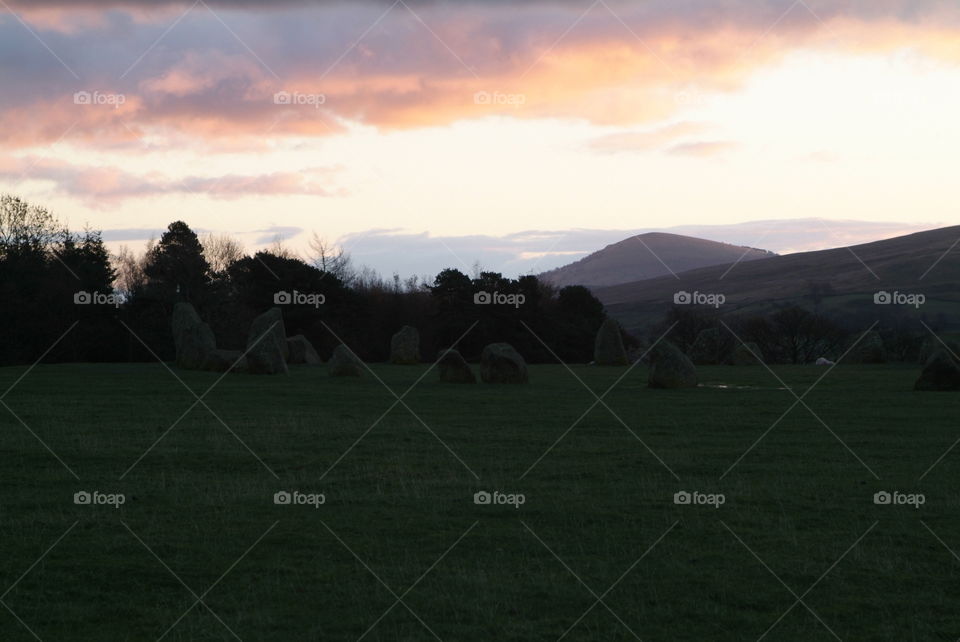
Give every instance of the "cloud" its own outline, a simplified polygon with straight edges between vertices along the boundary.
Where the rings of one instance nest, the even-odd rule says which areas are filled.
[[[115,228],[102,231],[102,237],[105,242],[118,242],[140,240],[146,240],[152,238],[159,238],[165,230],[158,228]]]
[[[40,157],[19,158],[0,158],[0,178],[13,182],[36,180],[53,182],[56,192],[81,198],[97,208],[135,197],[180,194],[205,195],[212,198],[225,199],[262,195],[293,195],[336,196],[343,195],[344,191],[330,185],[337,170],[329,168],[310,168],[297,172],[275,172],[258,175],[245,175],[229,174],[217,176],[188,175],[180,178],[171,178],[156,172],[143,175],[131,173],[116,167],[102,166],[80,166],[57,160]]]
[[[264,245],[271,244],[278,240],[284,241],[296,237],[305,231],[303,227],[285,226],[273,226],[253,231],[260,235],[253,241],[257,245]]]
[[[591,139],[587,144],[587,148],[596,152],[609,154],[614,153],[649,151],[661,148],[686,136],[700,133],[709,128],[708,124],[689,122],[679,122],[653,130],[620,132]]]
[[[400,230],[373,230],[347,235],[337,240],[351,256],[355,264],[369,266],[386,275],[396,272],[402,275],[435,275],[444,268],[452,267],[471,275],[477,262],[483,269],[501,272],[510,276],[542,272],[571,263],[609,245],[646,232],[665,232],[760,248],[780,253],[789,253],[849,246],[941,227],[935,223],[883,223],[860,221],[826,221],[819,219],[760,220],[730,225],[710,225],[611,230],[580,229],[560,230],[532,230],[505,235],[434,236],[428,233],[413,233]]]
[[[0,50],[9,61],[15,52],[17,64],[3,67],[6,85],[17,89],[0,94],[0,142],[9,147],[50,143],[60,138],[93,144],[128,143],[147,131],[172,140],[229,141],[231,145],[262,145],[264,136],[327,136],[351,121],[388,129],[441,125],[464,119],[501,115],[519,118],[581,118],[599,124],[625,126],[662,121],[689,106],[689,97],[736,89],[755,70],[798,48],[828,47],[858,52],[910,47],[955,61],[960,7],[946,0],[809,1],[799,4],[758,2],[754,0],[618,1],[596,4],[586,15],[581,2],[426,2],[409,4],[230,0],[196,5],[179,21],[188,4],[164,2],[60,2],[42,0],[13,6],[37,30],[43,45],[11,15],[0,16]],[[127,97],[122,109],[71,103],[78,90],[109,92]],[[324,99],[277,105],[272,99],[280,90]],[[479,103],[473,98],[478,91],[503,98]]]
[[[730,150],[736,147],[736,143],[721,141],[696,141],[681,143],[673,146],[666,150],[667,154],[678,156],[686,156],[705,157],[714,156]]]

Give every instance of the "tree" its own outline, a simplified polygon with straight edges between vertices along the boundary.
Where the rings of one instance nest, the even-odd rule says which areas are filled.
[[[6,341],[0,343],[0,363],[31,362],[43,353],[51,360],[86,360],[117,359],[123,356],[113,349],[122,343],[118,339],[117,308],[109,305],[77,305],[93,301],[82,296],[83,292],[107,295],[111,293],[114,274],[100,232],[89,229],[78,235],[72,233],[45,208],[32,205],[16,197],[2,196],[0,200],[0,301],[0,322]],[[60,342],[51,350],[45,353],[56,336],[62,334],[72,322],[81,322],[68,341]]]
[[[191,302],[198,306],[202,305],[207,287],[207,276],[210,270],[210,265],[204,257],[204,249],[197,236],[185,222],[177,221],[170,224],[158,243],[147,256],[144,272],[147,279],[146,287],[151,291],[152,298],[165,304],[172,310],[173,303],[179,300]]]
[[[706,329],[718,326],[716,313],[701,310],[693,306],[685,307],[673,306],[667,314],[665,319],[660,325],[656,327],[653,334],[658,337],[672,327],[668,339],[684,352],[688,351],[692,346],[701,332]]]
[[[828,318],[815,314],[797,306],[791,306],[775,312],[771,318],[774,339],[773,344],[781,359],[795,364],[810,363],[824,354],[834,354],[844,342],[847,333],[842,328]]]
[[[144,272],[147,258],[156,242],[152,239],[148,241],[146,254],[137,257],[126,245],[122,246],[117,254],[111,257],[112,266],[116,276],[113,285],[114,289],[126,300],[137,290],[142,288],[147,280]]]
[[[596,333],[606,316],[603,304],[593,295],[589,289],[583,286],[566,286],[559,291],[558,302],[561,314],[570,319],[583,319],[592,327]]]
[[[49,251],[54,243],[64,238],[67,229],[45,208],[29,204],[17,197],[5,194],[0,196],[0,254],[29,251]]]
[[[349,282],[352,276],[351,259],[342,247],[335,245],[319,235],[314,230],[309,244],[310,250],[309,261],[319,270],[332,274],[343,281]]]
[[[232,264],[244,257],[245,253],[242,244],[228,234],[215,235],[208,232],[202,239],[203,255],[209,265],[209,271],[212,278],[223,278]]]

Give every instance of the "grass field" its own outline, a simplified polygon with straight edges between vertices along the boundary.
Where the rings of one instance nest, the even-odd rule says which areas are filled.
[[[570,430],[596,400],[578,379],[601,395],[627,370],[535,365],[529,386],[443,386],[432,371],[399,403],[377,378],[331,379],[324,369],[295,368],[287,377],[226,376],[194,408],[195,397],[161,364],[40,365],[13,387],[0,403],[0,530],[1,640],[358,640],[701,640],[958,640],[960,632],[960,557],[960,504],[960,446],[939,460],[960,436],[960,395],[912,392],[918,367],[839,365],[808,394],[797,406],[744,455],[797,400],[765,368],[700,368],[704,388],[682,391],[647,390],[643,366],[632,371]],[[374,365],[376,376],[401,396],[428,368]],[[777,366],[776,374],[801,396],[826,370]],[[875,506],[872,495],[881,490],[924,494],[924,506]],[[676,505],[674,492],[723,493],[723,506]],[[524,494],[523,506],[474,504],[480,490]],[[276,491],[324,494],[323,506],[274,504]],[[123,506],[74,504],[78,491],[124,494]],[[175,370],[189,388],[201,396],[220,375]],[[27,368],[0,368],[0,391],[9,389]]]

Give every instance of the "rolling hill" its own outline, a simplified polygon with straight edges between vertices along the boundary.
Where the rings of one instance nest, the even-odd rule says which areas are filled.
[[[851,247],[776,256],[767,259],[695,269],[670,275],[593,289],[612,315],[631,330],[638,330],[658,321],[674,303],[677,292],[724,295],[725,300],[720,313],[762,312],[791,303],[803,304],[850,320],[876,318],[895,312],[911,313],[919,319],[935,320],[942,327],[956,329],[960,322],[960,226],[953,226]],[[874,295],[884,291],[889,293],[922,294],[927,300],[920,308],[893,304],[881,306],[874,304]]]
[[[570,285],[583,285],[591,288],[616,285],[664,276],[704,267],[765,259],[776,255],[767,251],[668,233],[648,233],[638,235],[608,246],[573,263],[541,274],[540,278],[559,287]]]

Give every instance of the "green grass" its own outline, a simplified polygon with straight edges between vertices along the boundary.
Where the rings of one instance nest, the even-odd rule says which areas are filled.
[[[395,406],[348,454],[344,454],[396,400],[374,377],[332,380],[323,369],[294,369],[288,377],[227,376],[204,399],[230,430],[199,404],[144,455],[196,399],[161,364],[39,366],[2,399],[78,476],[78,480],[1,404],[0,592],[19,581],[2,600],[43,640],[157,640],[234,640],[221,620],[243,640],[358,640],[434,640],[419,618],[442,640],[556,640],[573,625],[564,640],[634,640],[624,623],[643,640],[756,640],[779,620],[764,640],[833,640],[834,636],[791,593],[798,595],[843,640],[956,640],[960,635],[960,562],[944,545],[960,553],[960,445],[919,481],[960,435],[960,395],[914,393],[915,367],[837,367],[804,400],[879,478],[879,482],[804,406],[797,406],[721,480],[721,476],[796,400],[763,368],[700,368],[706,388],[682,391],[647,390],[642,366],[631,372],[604,401],[679,476],[679,482],[605,407],[598,405],[544,456],[547,450],[595,400],[563,366],[532,366],[529,386],[441,386],[433,371],[403,399],[427,427],[402,405]],[[372,366],[386,384],[402,395],[427,367]],[[811,367],[777,367],[776,373],[800,395],[825,372]],[[626,370],[575,366],[573,371],[600,395]],[[873,505],[874,491],[924,492],[923,508]],[[725,493],[722,508],[674,505],[678,490]],[[473,504],[480,489],[524,493],[522,508]],[[78,490],[125,493],[123,507],[73,505]],[[278,489],[326,494],[322,507],[274,505]],[[0,641],[35,639],[8,609],[0,609]],[[199,395],[216,381],[217,374],[175,371]],[[0,391],[8,389],[26,368],[0,368]],[[31,569],[31,565],[76,522],[68,534]],[[174,624],[208,588],[204,600]]]

